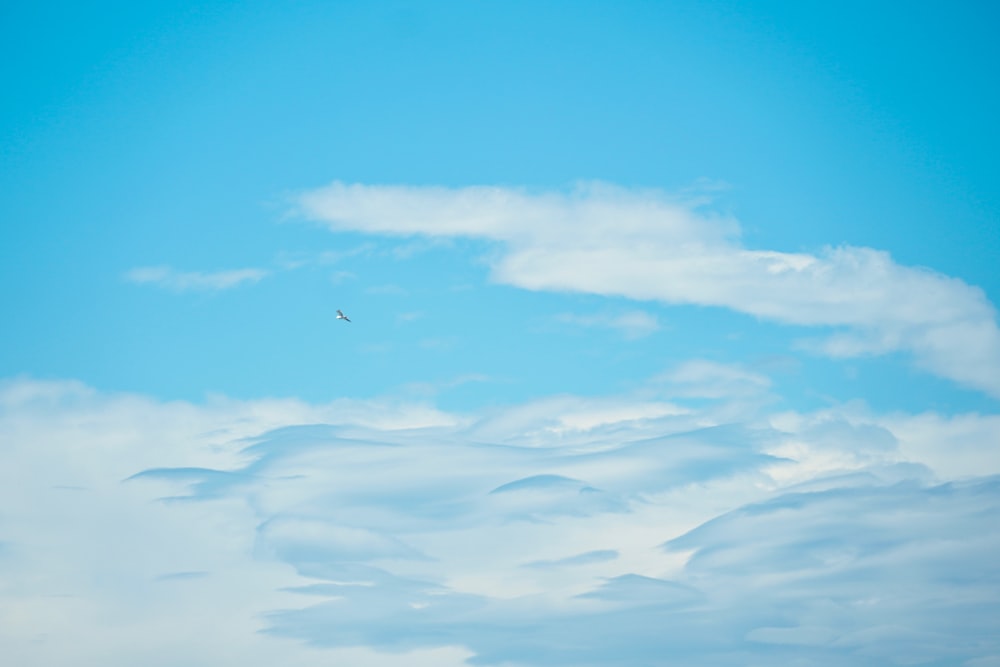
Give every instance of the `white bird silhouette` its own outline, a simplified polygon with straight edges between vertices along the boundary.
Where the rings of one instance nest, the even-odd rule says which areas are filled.
[[[339,309],[337,309],[337,318],[335,318],[339,320],[341,319],[347,321],[347,322],[351,322],[351,320]]]

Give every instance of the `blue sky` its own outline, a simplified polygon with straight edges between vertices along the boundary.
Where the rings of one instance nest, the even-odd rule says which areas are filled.
[[[1000,201],[997,189],[997,9],[987,2],[883,3],[697,2],[294,2],[6,3],[0,10],[0,148],[0,457],[0,649],[27,664],[176,664],[539,665],[776,664],[1000,665],[995,524],[1000,468]]]

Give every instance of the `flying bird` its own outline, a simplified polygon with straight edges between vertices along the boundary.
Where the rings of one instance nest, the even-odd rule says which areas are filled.
[[[351,322],[351,320],[339,309],[337,309],[337,318],[335,318],[339,320],[341,319],[347,321],[347,322]]]

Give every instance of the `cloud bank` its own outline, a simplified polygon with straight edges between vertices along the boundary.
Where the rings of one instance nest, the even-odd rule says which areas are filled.
[[[927,269],[897,265],[886,252],[866,248],[842,246],[811,254],[749,249],[740,244],[738,223],[732,218],[711,213],[700,200],[679,200],[654,190],[631,190],[600,184],[583,185],[568,194],[495,187],[458,188],[354,185],[337,182],[297,197],[298,213],[338,230],[406,236],[481,238],[500,243],[500,253],[492,262],[493,280],[531,290],[573,291],[674,304],[694,304],[723,307],[779,323],[835,329],[831,335],[802,343],[812,350],[838,358],[900,351],[909,352],[922,369],[1000,398],[1000,336],[995,309],[980,289]]]
[[[1000,658],[1000,538],[993,527],[1000,504],[999,430],[996,416],[873,415],[851,405],[812,413],[770,412],[766,376],[707,362],[691,362],[658,375],[641,394],[585,398],[568,395],[466,415],[451,415],[428,405],[378,400],[310,405],[297,400],[173,402],[99,392],[78,383],[23,379],[0,382],[0,652],[18,664],[119,666],[132,664],[359,665],[655,665],[678,661],[692,666],[790,664],[843,665],[983,665]]]

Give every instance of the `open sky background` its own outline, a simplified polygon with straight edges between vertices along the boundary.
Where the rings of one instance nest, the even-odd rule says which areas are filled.
[[[990,2],[470,2],[99,2],[0,3],[0,653],[19,665],[501,665],[505,666],[1000,665],[1000,186],[999,8]]]

